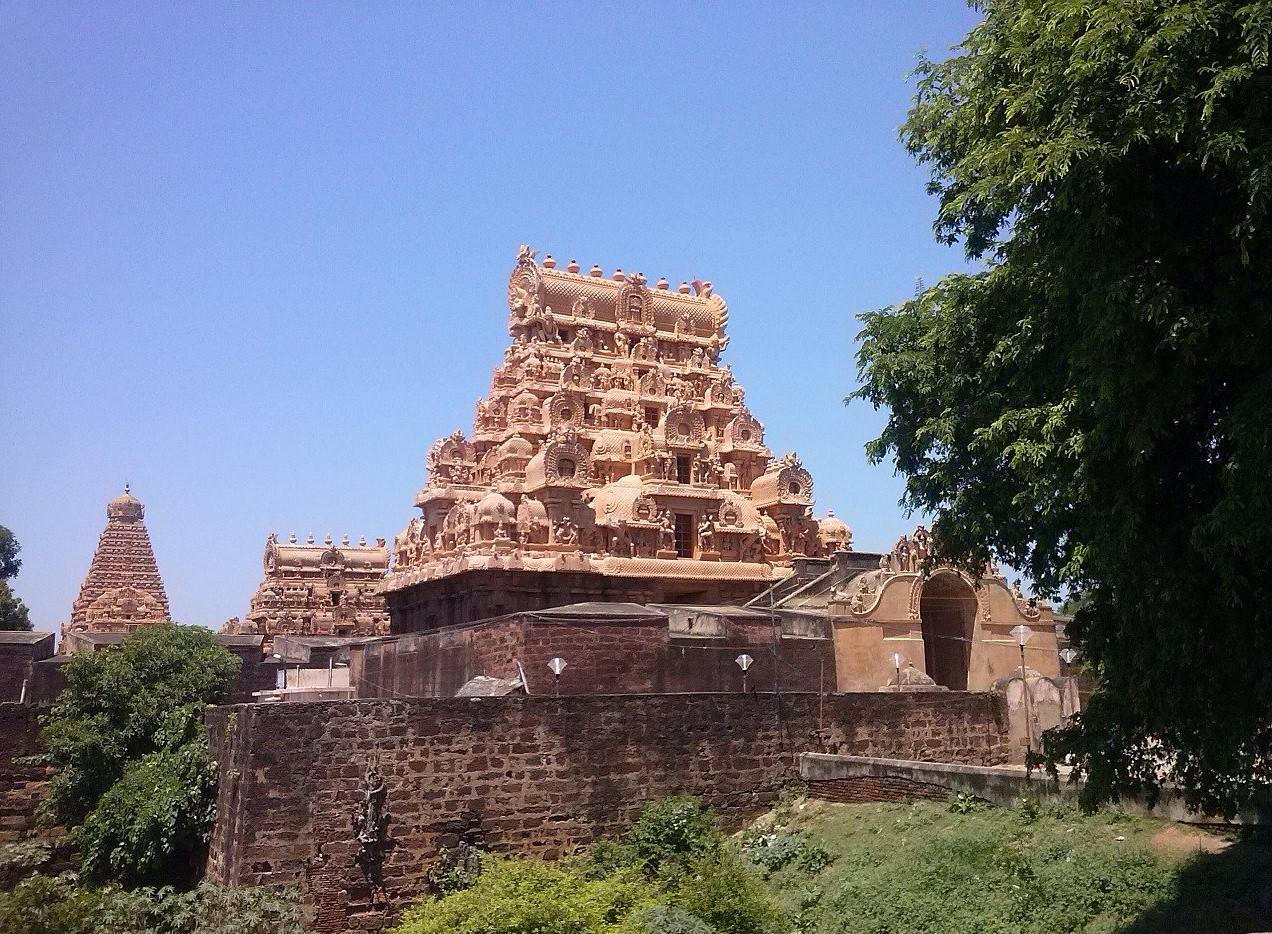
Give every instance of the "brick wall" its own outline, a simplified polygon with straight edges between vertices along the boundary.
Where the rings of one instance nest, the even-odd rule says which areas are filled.
[[[52,656],[54,647],[54,633],[9,632],[0,634],[0,669],[0,703],[15,703],[20,700],[25,681],[28,701],[31,697],[34,689],[34,667],[36,662]]]
[[[670,634],[666,618],[617,622],[598,619],[557,623],[520,616],[476,625],[400,636],[394,640],[351,646],[351,677],[360,697],[452,697],[462,684],[477,675],[504,678],[516,678],[520,661],[532,694],[577,694],[741,692],[743,675],[734,660],[744,651],[755,659],[747,679],[750,690],[770,690],[773,683],[772,625],[729,621],[719,636],[697,638]],[[783,692],[816,692],[823,684],[835,684],[833,642],[827,638],[785,637],[778,640],[778,671]],[[556,655],[569,663],[557,683],[546,663]]]
[[[809,797],[839,803],[893,802],[906,800],[921,799],[944,801],[951,797],[952,791],[945,786],[902,778],[878,776],[822,780],[812,780],[807,783]]]
[[[424,874],[440,848],[466,839],[497,851],[558,857],[573,847],[628,828],[645,800],[679,792],[702,796],[732,826],[771,807],[781,787],[798,779],[797,753],[814,750],[898,758],[997,764],[1007,761],[1006,719],[996,698],[972,694],[786,695],[779,704],[770,693],[636,696],[545,696],[238,706],[209,711],[208,724],[221,772],[218,818],[209,855],[209,877],[218,882],[301,886],[318,912],[314,931],[377,930],[425,887]],[[387,782],[388,842],[380,869],[382,887],[369,885],[358,863],[352,820],[360,808],[363,770],[374,755]]]
[[[33,707],[14,703],[0,703],[0,843],[12,842],[26,838],[34,828],[34,810],[44,794],[49,771],[45,768],[17,764],[14,760],[35,753],[38,732],[37,713]]]

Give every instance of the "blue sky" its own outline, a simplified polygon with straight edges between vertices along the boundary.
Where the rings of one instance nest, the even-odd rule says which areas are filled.
[[[507,341],[505,289],[517,246],[672,280],[709,279],[730,304],[730,362],[775,452],[798,450],[815,479],[819,513],[831,508],[854,528],[859,549],[884,549],[913,524],[896,505],[902,488],[889,465],[869,466],[862,450],[883,416],[841,399],[855,387],[855,314],[906,298],[916,285],[962,266],[961,254],[933,242],[925,177],[896,139],[913,90],[907,78],[920,48],[941,56],[976,22],[972,10],[947,2],[784,4],[0,4],[0,430],[0,521],[20,538],[25,566],[13,584],[42,630],[66,619],[104,523],[104,505],[128,480],[142,501],[175,619],[212,626],[247,610],[268,532],[389,537],[407,523],[430,441],[470,422]]]

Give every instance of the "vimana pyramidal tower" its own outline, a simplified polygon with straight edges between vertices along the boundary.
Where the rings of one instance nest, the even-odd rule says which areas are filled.
[[[813,481],[794,453],[776,459],[764,443],[764,425],[747,409],[743,390],[719,358],[727,343],[728,305],[704,282],[672,289],[664,278],[651,287],[641,273],[604,275],[598,266],[583,274],[573,261],[564,269],[523,245],[508,285],[510,347],[494,371],[490,393],[478,401],[472,434],[459,431],[434,443],[427,455],[428,480],[414,502],[420,512],[395,539],[393,566],[384,584],[395,632],[422,631],[504,614],[584,601],[651,603],[726,603],[744,601],[790,573],[793,560],[851,548],[851,533],[842,520],[812,517]]]

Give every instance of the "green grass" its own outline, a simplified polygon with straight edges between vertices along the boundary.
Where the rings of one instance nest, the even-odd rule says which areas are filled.
[[[995,934],[999,932],[1121,932],[1133,934],[1272,930],[1272,846],[1265,836],[1232,843],[1167,822],[1110,811],[1088,816],[1066,808],[1028,806],[1007,808],[955,808],[936,802],[854,805],[805,802],[780,809],[768,830],[779,834],[768,843],[777,853],[790,834],[802,838],[809,849],[822,848],[834,861],[789,859],[769,873],[768,880],[802,934]]]

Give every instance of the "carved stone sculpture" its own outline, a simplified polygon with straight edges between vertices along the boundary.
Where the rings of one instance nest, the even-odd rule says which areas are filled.
[[[679,575],[726,577],[720,562],[745,562],[757,566],[742,573],[769,581],[788,573],[794,556],[821,556],[850,547],[851,533],[843,523],[811,518],[813,480],[793,453],[777,461],[764,443],[764,426],[745,408],[743,393],[728,365],[717,359],[727,345],[728,304],[703,280],[683,292],[651,287],[640,272],[605,275],[538,262],[534,249],[521,247],[507,287],[510,344],[492,375],[490,392],[478,403],[471,437],[458,430],[428,448],[427,481],[414,500],[419,514],[396,539],[396,556],[381,589],[388,594],[471,569],[496,566],[544,571],[559,567],[615,575],[646,573],[645,559],[677,557]]]

